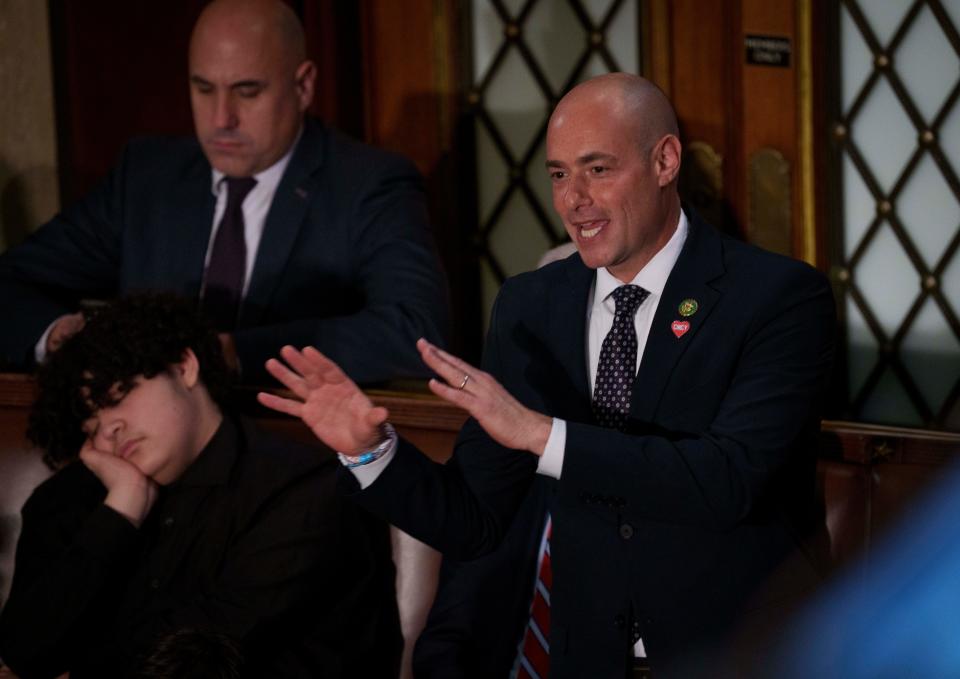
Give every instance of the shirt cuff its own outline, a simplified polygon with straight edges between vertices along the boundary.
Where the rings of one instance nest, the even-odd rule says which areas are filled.
[[[56,323],[60,320],[61,316],[56,319],[48,325],[45,331],[36,344],[34,350],[34,355],[36,363],[39,365],[45,360],[47,352],[46,351],[47,341],[52,330]]]
[[[352,462],[351,458],[339,452],[337,454],[340,461],[355,477],[362,490],[372,485],[396,454],[398,440],[395,431],[390,430],[389,437],[389,443],[384,453],[374,460],[368,463],[356,466],[350,466]]]
[[[543,453],[538,462],[537,473],[560,480],[564,457],[566,437],[566,421],[553,417],[551,431]]]

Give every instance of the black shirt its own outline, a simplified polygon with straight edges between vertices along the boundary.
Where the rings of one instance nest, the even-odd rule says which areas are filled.
[[[334,492],[334,473],[339,464],[331,454],[294,444],[227,417],[211,441],[178,481],[161,489],[157,501],[139,530],[103,503],[106,492],[99,480],[79,461],[68,466],[37,488],[23,509],[23,529],[17,550],[15,575],[9,600],[0,618],[0,656],[21,678],[55,676],[69,669],[72,678],[129,676],[162,635],[184,628],[219,630],[241,643],[250,676],[294,677],[385,676],[395,670],[400,645],[387,531]]]

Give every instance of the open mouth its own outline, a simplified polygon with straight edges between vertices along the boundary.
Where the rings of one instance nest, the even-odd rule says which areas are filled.
[[[601,232],[608,222],[608,220],[594,220],[577,224],[578,231],[580,239],[584,240],[588,240],[594,237]]]

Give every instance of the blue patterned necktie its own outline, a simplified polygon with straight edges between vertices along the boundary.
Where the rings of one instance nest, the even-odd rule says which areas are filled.
[[[634,317],[637,310],[650,293],[637,285],[624,285],[617,288],[611,293],[616,303],[613,325],[603,341],[599,359],[592,404],[593,414],[601,426],[619,430],[623,429],[630,410],[633,381],[636,375],[636,365],[638,346]]]

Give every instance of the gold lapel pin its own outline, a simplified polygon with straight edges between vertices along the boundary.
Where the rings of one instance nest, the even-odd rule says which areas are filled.
[[[698,310],[699,306],[697,301],[691,298],[687,298],[680,303],[678,309],[680,316],[687,317],[694,315]]]

